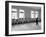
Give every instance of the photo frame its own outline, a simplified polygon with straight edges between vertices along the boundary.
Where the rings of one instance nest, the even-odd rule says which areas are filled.
[[[5,35],[8,36],[13,36],[24,35],[28,35],[41,34],[45,34],[45,3],[31,2],[24,2],[20,1],[22,2],[18,1],[5,1]],[[38,23],[36,19],[38,18]],[[38,24],[40,25],[37,25]]]

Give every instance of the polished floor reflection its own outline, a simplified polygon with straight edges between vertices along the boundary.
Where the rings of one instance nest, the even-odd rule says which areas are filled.
[[[41,28],[41,22],[39,22],[37,26],[36,23],[31,23],[21,24],[12,26],[12,31],[19,31],[30,30],[40,30]]]

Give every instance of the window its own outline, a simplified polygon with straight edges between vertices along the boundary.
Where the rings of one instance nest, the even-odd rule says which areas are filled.
[[[18,19],[17,14],[17,9],[12,9],[12,19]]]
[[[31,18],[34,18],[34,11],[31,11]]]
[[[38,16],[38,11],[33,11],[32,9],[31,14],[31,18],[37,18]]]
[[[38,16],[38,13],[40,12],[36,11],[35,12],[35,18],[39,17]]]
[[[25,14],[24,10],[21,10],[20,8],[19,13],[19,18],[25,18],[24,14]]]

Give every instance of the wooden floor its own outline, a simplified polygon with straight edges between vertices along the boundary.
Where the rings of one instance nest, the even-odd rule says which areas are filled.
[[[41,23],[39,21],[39,25],[36,25],[36,23],[30,23],[24,24],[16,25],[12,26],[12,31],[19,31],[30,30],[40,30],[41,28]]]

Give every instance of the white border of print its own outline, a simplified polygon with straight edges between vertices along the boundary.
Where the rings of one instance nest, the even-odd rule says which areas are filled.
[[[43,11],[44,13],[43,9],[44,5],[38,4],[30,4],[18,3],[9,3],[9,35],[14,34],[21,34],[32,33],[42,33],[44,29],[44,21],[43,18],[44,20],[43,16],[44,15]],[[29,6],[41,7],[41,30],[37,30],[29,31],[11,31],[12,26],[11,21],[11,7],[12,5],[19,6],[27,6],[31,7]]]

